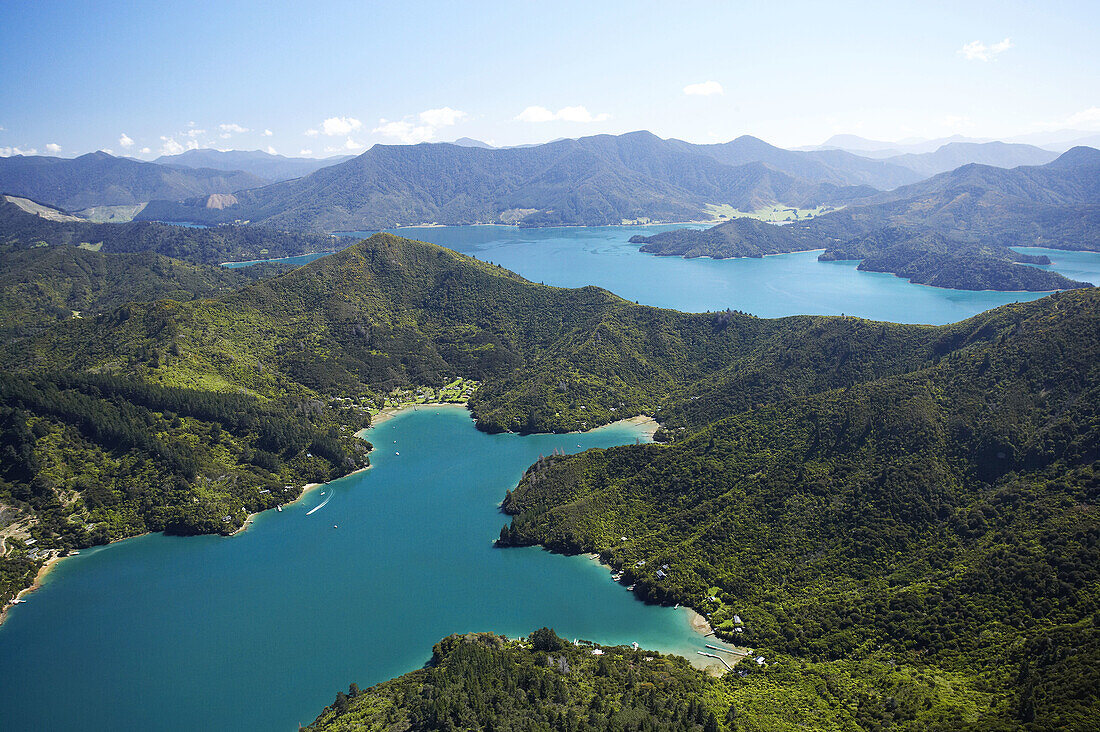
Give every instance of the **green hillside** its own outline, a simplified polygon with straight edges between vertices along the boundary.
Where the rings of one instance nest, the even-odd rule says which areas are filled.
[[[888,662],[923,673],[959,675],[975,705],[989,705],[989,728],[1026,722],[1034,729],[1088,729],[1097,714],[1097,587],[1100,552],[1096,504],[1100,491],[1100,391],[1097,387],[1100,299],[1091,289],[1000,309],[954,329],[985,332],[984,341],[962,345],[913,371],[808,396],[706,411],[691,399],[670,407],[671,445],[632,446],[555,459],[533,467],[503,505],[516,518],[501,532],[502,545],[540,544],[563,552],[598,551],[645,600],[686,603],[708,614],[723,639],[820,663]]]
[[[274,267],[232,269],[192,264],[151,253],[121,254],[115,255],[67,246],[21,249],[0,245],[0,311],[6,316],[0,326],[0,333],[10,338],[35,332],[54,320],[91,317],[110,311],[129,302],[168,299],[184,301],[225,295],[273,271]]]
[[[860,729],[947,730],[993,724],[986,694],[977,694],[956,674],[931,675],[886,663],[864,662],[814,663],[778,655],[762,666],[751,662],[719,680],[689,666],[685,659],[628,647],[574,646],[544,628],[525,639],[513,640],[487,633],[450,636],[436,645],[427,667],[363,690],[352,682],[347,693],[341,692],[307,729],[319,732],[467,729],[506,730],[680,730],[699,732],[716,730],[761,731],[811,729],[829,732]]]

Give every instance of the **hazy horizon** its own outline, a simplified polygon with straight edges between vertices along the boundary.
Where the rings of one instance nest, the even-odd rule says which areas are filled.
[[[1100,134],[1100,67],[1093,47],[1100,7],[1083,1],[1044,4],[967,2],[931,9],[920,3],[829,5],[798,2],[782,10],[698,2],[669,7],[563,2],[537,7],[492,2],[471,6],[412,3],[394,7],[335,2],[309,13],[292,3],[198,3],[171,17],[147,1],[112,9],[79,0],[49,4],[12,3],[0,32],[0,154],[43,154],[70,157],[99,149],[146,160],[195,148],[262,150],[289,156],[322,157],[360,153],[377,143],[443,142],[466,136],[499,147],[642,129],[696,143],[726,142],[746,133],[786,148],[818,145],[837,133],[884,141],[949,138],[1005,139],[1065,129]]]

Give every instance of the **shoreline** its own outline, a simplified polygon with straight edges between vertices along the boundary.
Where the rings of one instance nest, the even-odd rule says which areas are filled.
[[[366,432],[402,412],[411,409],[418,409],[422,407],[460,407],[468,411],[467,402],[412,404],[399,407],[389,407],[372,416],[372,425],[359,431],[354,435],[363,440]],[[53,556],[45,561],[36,574],[31,584],[15,594],[14,600],[23,599],[25,595],[40,589],[45,579],[52,569],[63,560],[74,555],[70,554],[65,556]],[[281,505],[288,506],[301,501],[305,496],[320,487],[368,470],[373,466],[368,465],[327,482],[314,482],[303,485],[298,497]],[[601,426],[602,427],[623,423],[644,425],[646,433],[651,437],[659,426],[655,418],[645,415],[638,415]],[[244,532],[251,526],[258,515],[277,509],[270,508],[248,514],[240,527],[224,537],[231,538]],[[112,540],[106,544],[88,548],[92,549],[105,546],[157,532],[146,532]],[[6,620],[9,610],[16,605],[10,603],[0,608],[0,626]]]
[[[24,588],[15,594],[12,601],[24,599],[24,596],[37,590],[41,587],[45,578],[53,568],[70,554],[66,556],[53,556],[45,561],[36,574],[34,579],[28,587]],[[13,602],[9,602],[8,604],[0,608],[0,625],[2,625],[6,619],[9,611],[17,605]]]

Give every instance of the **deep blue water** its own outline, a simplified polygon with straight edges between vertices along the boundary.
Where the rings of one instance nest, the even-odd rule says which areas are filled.
[[[619,644],[637,641],[646,647],[693,656],[703,643],[689,628],[686,610],[644,605],[611,579],[606,569],[583,557],[559,557],[537,549],[496,550],[491,543],[506,520],[497,504],[541,453],[631,443],[642,433],[633,426],[613,425],[584,434],[520,436],[478,433],[464,408],[444,407],[403,413],[371,430],[373,468],[308,493],[298,504],[259,515],[248,531],[230,538],[144,536],[80,554],[58,564],[25,604],[14,607],[0,630],[0,728],[14,730],[293,730],[298,722],[307,724],[353,680],[363,687],[420,667],[430,658],[432,644],[452,632],[493,631],[517,637],[545,625],[566,636]],[[332,500],[312,515],[306,513],[330,496]]]

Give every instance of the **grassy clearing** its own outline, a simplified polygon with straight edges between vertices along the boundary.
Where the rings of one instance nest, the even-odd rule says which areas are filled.
[[[803,209],[779,204],[763,207],[751,212],[745,212],[726,204],[707,204],[704,211],[715,221],[736,218],[753,218],[770,223],[806,220],[834,211],[840,208],[826,205],[808,209]]]

